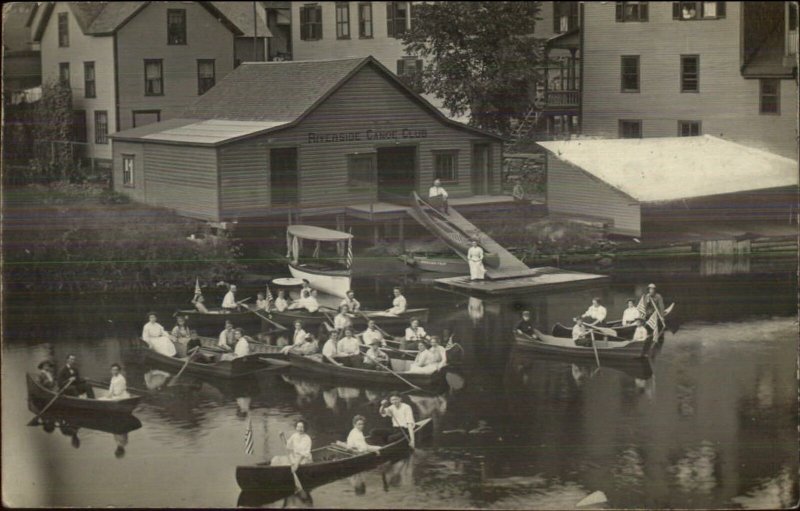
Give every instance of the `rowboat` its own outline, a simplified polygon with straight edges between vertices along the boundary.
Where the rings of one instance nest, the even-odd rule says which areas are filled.
[[[115,400],[106,400],[74,397],[61,394],[50,408],[67,409],[107,413],[130,414],[141,400],[143,396],[136,396],[125,399]],[[41,403],[47,404],[56,396],[57,392],[46,388],[39,384],[30,374],[26,374],[26,379],[29,399],[37,405]],[[103,387],[89,383],[97,397],[107,394],[107,387]]]
[[[260,358],[265,354],[269,355],[274,354],[275,364],[280,364],[279,347],[263,345],[256,352],[246,356],[224,361],[220,360],[220,351],[207,345],[208,338],[203,338],[204,345],[199,352],[214,361],[209,363],[189,361],[184,373],[200,376],[219,378],[237,378],[253,374],[269,367],[265,362],[269,364],[273,363],[268,357]],[[164,355],[146,346],[141,348],[146,358],[162,367],[179,371],[184,365],[187,357],[172,357]]]
[[[424,323],[428,322],[429,308],[414,308],[397,315],[390,315],[380,311],[370,310],[355,314],[351,314],[354,328],[366,328],[367,321],[364,317],[374,320],[383,328],[407,326],[414,317]],[[283,311],[272,310],[267,314],[272,320],[284,326],[291,327],[296,320],[302,321],[304,328],[318,326],[333,317],[338,312],[332,309],[324,308],[315,312],[310,312],[304,309],[287,310]]]
[[[338,365],[324,360],[320,355],[312,356],[304,356],[291,353],[284,355],[292,368],[303,373],[323,375],[333,381],[364,382],[378,385],[395,386],[407,386],[402,380],[388,371],[349,367],[344,365]],[[445,383],[444,377],[446,370],[446,366],[431,374],[407,373],[411,361],[394,358],[390,358],[391,367],[393,371],[409,382],[419,387],[436,387]]]
[[[311,287],[337,297],[345,297],[346,293],[351,287],[351,269],[353,260],[352,249],[352,235],[344,232],[308,225],[290,225],[287,229],[287,255],[290,259],[288,265],[290,273],[294,278],[307,280]],[[302,240],[316,241],[312,259],[305,258],[301,261]],[[336,250],[334,254],[323,257],[321,253],[321,242],[336,243]]]
[[[535,337],[515,332],[515,342],[518,347],[530,349],[542,353],[547,353],[568,355],[579,357],[594,358],[595,352],[592,346],[578,346],[571,337],[571,328],[569,337],[563,336],[565,327],[558,325],[554,328],[554,335],[548,335],[534,329]],[[623,340],[618,341],[596,338],[594,342],[599,358],[640,359],[648,357],[650,349],[653,343],[651,337],[644,341]]]
[[[312,463],[299,465],[295,473],[305,491],[369,469],[386,461],[397,459],[409,453],[411,448],[405,436],[381,447],[379,452],[356,453],[343,448],[340,443],[332,443],[326,446],[312,450]],[[290,466],[273,466],[268,462],[251,465],[241,465],[236,467],[236,480],[241,490],[259,490],[272,492],[295,492],[295,483]],[[425,434],[431,422],[429,418],[416,422],[415,430],[415,442]]]
[[[441,255],[437,257],[426,255],[409,253],[399,256],[399,259],[410,267],[424,271],[443,273],[465,274],[469,272],[468,264],[463,259],[447,255]]]
[[[446,216],[420,197],[416,192],[412,192],[412,208],[408,211],[412,217],[441,239],[461,257],[466,260],[468,250],[471,246],[471,241],[474,236],[464,231],[449,220]],[[500,263],[498,255],[483,248],[484,252],[483,265],[496,269]]]

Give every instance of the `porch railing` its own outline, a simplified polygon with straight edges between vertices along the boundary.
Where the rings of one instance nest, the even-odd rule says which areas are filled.
[[[548,91],[546,95],[546,106],[551,108],[554,107],[577,107],[580,102],[580,91],[576,90],[565,90],[560,91]]]

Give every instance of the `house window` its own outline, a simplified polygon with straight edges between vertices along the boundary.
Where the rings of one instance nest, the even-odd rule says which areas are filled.
[[[68,13],[64,12],[58,14],[58,47],[69,47],[69,32],[68,17]]]
[[[162,59],[147,59],[144,61],[145,65],[145,96],[159,96],[164,94],[163,85],[163,63]]]
[[[779,79],[760,79],[759,91],[760,99],[759,113],[764,114],[780,114],[779,95]]]
[[[85,94],[85,98],[96,98],[95,75],[95,62],[84,62],[84,73],[85,89],[84,87]]]
[[[710,2],[692,1],[690,2],[673,2],[672,7],[672,17],[676,20],[690,20],[713,19],[718,19],[725,18],[726,11],[725,6],[726,2]]]
[[[157,122],[160,122],[160,110],[133,110],[132,113],[132,118],[133,128]]]
[[[681,92],[699,92],[699,56],[695,55],[681,55]]]
[[[375,182],[376,153],[359,153],[348,155],[348,184],[351,186],[366,186],[371,185]]]
[[[553,3],[553,31],[556,33],[563,33],[578,27],[578,2],[570,1],[558,1]]]
[[[640,92],[639,58],[639,56],[621,56],[621,92]]]
[[[421,73],[423,68],[423,60],[412,57],[404,57],[404,58],[397,60],[397,76],[412,76],[416,74]]]
[[[215,59],[198,59],[197,63],[198,81],[198,96],[203,94],[215,85]]]
[[[444,182],[457,182],[458,175],[457,170],[457,151],[436,151],[434,154],[434,179],[440,179]]]
[[[168,44],[171,45],[187,45],[187,40],[186,15],[186,10],[182,9],[168,9],[167,14],[167,22]]]
[[[336,2],[335,8],[336,16],[336,31],[337,39],[350,39],[350,23],[349,2]]]
[[[300,7],[300,35],[302,40],[321,40],[323,36],[322,29],[322,16],[321,7],[315,4],[311,4]]]
[[[95,111],[94,115],[95,133],[95,144],[108,144],[108,116],[106,111]]]
[[[644,22],[648,21],[648,2],[618,2],[616,4],[616,22]]]
[[[134,187],[134,179],[135,157],[134,155],[122,154],[122,178],[123,186],[130,187]]]
[[[406,31],[407,27],[408,11],[408,6],[407,2],[386,2],[387,12],[387,33],[388,37],[401,38]]]
[[[69,62],[63,62],[59,64],[59,81],[66,84],[67,86],[71,86],[70,79],[70,66]]]
[[[642,138],[642,120],[619,120],[619,138]]]
[[[359,38],[373,38],[372,12],[372,2],[359,3]]]
[[[701,121],[678,121],[678,136],[682,137],[697,136],[701,135]]]

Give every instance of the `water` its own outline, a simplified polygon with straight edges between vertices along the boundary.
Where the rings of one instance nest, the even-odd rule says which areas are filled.
[[[250,505],[379,508],[570,508],[593,491],[602,490],[613,508],[755,508],[788,507],[798,500],[796,365],[798,327],[795,321],[796,279],[791,269],[733,276],[701,276],[697,273],[620,271],[610,284],[588,289],[486,302],[436,290],[423,278],[399,274],[358,280],[355,287],[362,303],[375,306],[389,302],[392,285],[404,284],[410,305],[431,307],[430,332],[451,328],[467,353],[464,369],[448,378],[449,388],[438,395],[407,397],[418,417],[433,417],[434,433],[410,457],[310,490],[311,503],[293,495],[270,503],[240,493],[234,478],[236,465],[260,461],[283,452],[277,433],[290,430],[299,416],[310,420],[310,433],[316,446],[345,437],[354,413],[366,414],[369,427],[383,425],[372,403],[384,395],[380,389],[336,387],[297,376],[265,373],[234,384],[219,385],[181,377],[186,384],[148,397],[133,413],[138,420],[110,428],[92,423],[52,430],[23,426],[32,417],[25,398],[24,374],[48,355],[62,362],[68,352],[77,354],[83,376],[107,379],[108,364],[123,361],[130,386],[143,387],[159,375],[129,355],[130,341],[138,335],[148,309],[156,309],[164,320],[188,298],[169,294],[92,296],[77,302],[67,296],[8,295],[3,353],[3,492],[7,506],[149,506],[230,507],[241,501]],[[586,308],[592,296],[601,296],[612,315],[620,314],[626,300],[651,281],[656,281],[667,302],[676,301],[677,333],[669,333],[652,366],[595,367],[593,360],[577,363],[543,358],[514,348],[509,329],[523,308],[531,309],[541,329],[569,319]],[[254,431],[255,456],[245,455],[243,440],[249,421]]]

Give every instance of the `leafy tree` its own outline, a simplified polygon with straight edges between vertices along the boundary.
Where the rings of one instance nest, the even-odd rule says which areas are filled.
[[[47,177],[56,177],[67,178],[73,165],[74,155],[70,142],[74,140],[72,92],[68,84],[60,81],[52,81],[42,85],[42,92],[41,99],[36,103],[34,131],[34,138],[37,143],[35,153],[35,157],[43,173],[51,175]]]
[[[414,19],[411,30],[404,34],[403,41],[406,51],[423,59],[425,65],[415,84],[420,92],[431,93],[442,99],[444,107],[454,115],[471,114],[470,124],[504,135],[510,134],[512,119],[520,119],[528,110],[532,101],[534,84],[543,78],[542,66],[544,59],[543,40],[534,36],[541,2],[494,2],[445,1],[414,4]]]

